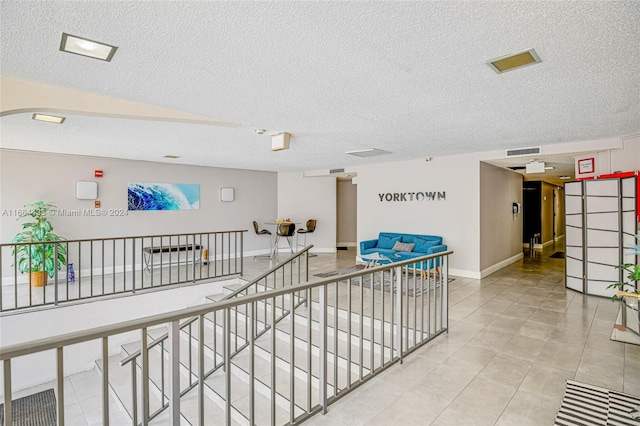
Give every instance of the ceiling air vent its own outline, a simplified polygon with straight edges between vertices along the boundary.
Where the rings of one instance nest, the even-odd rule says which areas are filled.
[[[537,155],[541,154],[541,147],[530,147],[528,148],[523,148],[506,150],[506,157],[519,157],[524,156]]]
[[[330,174],[339,173],[344,173],[344,168],[341,168],[337,169],[330,169]]]

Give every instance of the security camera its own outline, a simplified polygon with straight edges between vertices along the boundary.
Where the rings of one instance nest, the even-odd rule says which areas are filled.
[[[433,157],[426,157],[425,160],[427,162],[429,162],[433,160]]]

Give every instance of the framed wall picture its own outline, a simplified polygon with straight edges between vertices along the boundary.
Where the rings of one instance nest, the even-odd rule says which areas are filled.
[[[581,174],[587,174],[594,173],[594,158],[586,158],[584,159],[578,160],[578,173]]]

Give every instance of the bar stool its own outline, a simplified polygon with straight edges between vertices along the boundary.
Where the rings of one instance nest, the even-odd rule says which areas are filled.
[[[313,219],[309,219],[306,223],[306,229],[300,229],[296,232],[298,232],[298,237],[302,234],[304,237],[304,243],[301,247],[306,247],[307,239],[307,234],[309,234],[314,232],[316,228],[317,220]],[[308,253],[310,257],[317,256],[317,254]],[[296,245],[300,246],[300,243]]]
[[[291,250],[291,253],[294,254],[295,252],[293,247],[292,241],[291,241],[295,233],[295,223],[282,223],[278,225],[276,233],[276,239],[272,253],[272,257],[278,249],[278,245],[281,237],[285,237],[286,238]]]
[[[257,222],[253,220],[253,224],[254,232],[258,235],[269,235],[270,243],[270,247],[271,245],[271,237],[272,233],[269,230],[265,229],[260,230]],[[269,258],[271,257],[270,253],[269,255],[259,255],[253,256],[253,259],[260,258]]]

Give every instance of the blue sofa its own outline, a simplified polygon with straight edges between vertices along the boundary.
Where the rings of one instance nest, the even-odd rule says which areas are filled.
[[[437,253],[447,251],[447,246],[442,243],[442,237],[437,236],[386,232],[380,232],[377,239],[362,241],[360,243],[360,254],[363,255],[378,253],[390,259],[395,262]],[[408,244],[414,244],[413,248],[412,246],[399,247],[403,250],[411,249],[411,251],[401,251],[393,249],[397,242]],[[389,263],[388,261],[380,260],[379,263]],[[439,261],[435,264],[439,267]],[[426,264],[421,266],[426,268]]]

